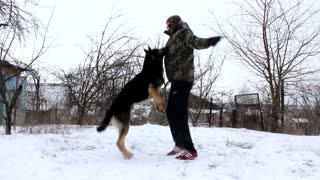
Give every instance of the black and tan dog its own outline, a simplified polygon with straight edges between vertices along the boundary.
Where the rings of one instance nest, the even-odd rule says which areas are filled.
[[[126,148],[124,144],[125,138],[127,134],[129,129],[130,111],[134,103],[137,103],[152,97],[156,105],[157,110],[164,113],[163,101],[160,95],[160,86],[164,83],[163,72],[163,54],[161,50],[157,49],[152,49],[148,46],[148,50],[145,50],[146,55],[144,60],[143,67],[142,71],[138,74],[131,80],[128,82],[117,96],[113,102],[109,110],[106,111],[105,117],[101,125],[97,129],[98,133],[106,129],[112,119],[112,123],[116,125],[119,129],[119,136],[117,141],[117,145],[120,150],[126,158],[130,158],[134,155],[129,152]]]

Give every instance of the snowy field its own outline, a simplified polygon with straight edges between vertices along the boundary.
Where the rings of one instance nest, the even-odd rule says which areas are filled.
[[[199,156],[196,160],[183,161],[164,155],[173,147],[169,127],[149,125],[132,126],[127,137],[127,147],[134,153],[134,157],[129,160],[124,159],[115,145],[117,130],[111,127],[99,135],[93,126],[78,128],[73,125],[61,130],[61,134],[50,134],[46,133],[30,134],[13,132],[12,136],[4,136],[3,127],[0,131],[0,180],[278,180],[320,180],[320,137],[296,136],[253,131],[244,129],[214,128],[191,128],[193,137]]]

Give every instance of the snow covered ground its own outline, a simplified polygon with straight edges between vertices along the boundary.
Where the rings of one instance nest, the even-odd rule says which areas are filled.
[[[45,133],[31,134],[13,132],[12,136],[5,136],[2,128],[0,132],[0,180],[7,180],[103,180],[213,180],[273,180],[277,179],[282,180],[320,180],[320,137],[296,136],[253,131],[244,129],[214,128],[191,128],[195,145],[198,150],[199,157],[195,160],[187,161],[181,161],[165,155],[173,147],[169,127],[146,124],[142,126],[131,126],[126,143],[128,148],[134,153],[134,157],[129,160],[124,159],[115,144],[117,136],[117,129],[110,127],[99,135],[93,126],[78,128],[74,126],[68,126],[59,134],[49,134]]]

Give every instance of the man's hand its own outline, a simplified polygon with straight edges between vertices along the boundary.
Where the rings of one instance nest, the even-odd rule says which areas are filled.
[[[223,37],[224,36],[218,36],[214,37],[208,38],[208,44],[211,46],[215,46]]]

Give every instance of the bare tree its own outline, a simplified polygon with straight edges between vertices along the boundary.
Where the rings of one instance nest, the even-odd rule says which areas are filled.
[[[19,41],[21,41],[25,39],[29,34],[37,34],[39,29],[41,26],[40,20],[31,12],[27,10],[26,6],[29,5],[34,6],[38,6],[38,5],[37,1],[31,0],[17,1],[19,0],[0,0],[0,27],[12,27],[10,28],[6,28],[9,30],[14,31],[14,34]]]
[[[283,115],[281,104],[281,91],[287,83],[295,81],[299,78],[316,71],[306,64],[311,59],[320,54],[320,46],[319,39],[320,35],[319,16],[320,12],[318,7],[313,4],[309,4],[304,0],[284,0],[244,0],[243,3],[235,2],[238,14],[225,22],[218,23],[218,29],[226,38],[231,45],[235,56],[241,59],[246,66],[259,77],[263,79],[268,85],[268,90],[270,94],[272,106],[272,114],[271,131],[276,132],[280,132],[279,124],[279,120]]]
[[[106,101],[110,101],[124,84],[128,81],[136,70],[137,66],[133,65],[139,56],[135,55],[139,47],[139,45],[134,38],[129,35],[132,30],[125,27],[125,23],[119,23],[114,29],[114,23],[124,16],[122,15],[112,15],[107,21],[102,32],[97,39],[90,37],[89,38],[91,42],[91,47],[88,52],[84,52],[85,55],[84,62],[79,65],[78,68],[74,69],[69,72],[62,71],[58,76],[64,83],[67,87],[70,105],[76,109],[77,123],[81,125],[84,121],[86,115],[94,113],[100,108],[104,111],[106,108]]]
[[[203,110],[208,109],[209,105],[207,102],[209,101],[210,97],[212,97],[214,84],[220,75],[221,69],[223,65],[225,57],[220,54],[222,53],[217,53],[216,51],[212,50],[210,54],[208,56],[206,60],[200,58],[200,54],[197,54],[196,59],[195,76],[195,80],[194,84],[193,91],[202,101],[199,101],[195,110],[195,112],[191,113],[192,124],[195,125],[199,120],[200,116],[203,112]]]
[[[14,0],[0,0],[0,46],[0,60],[5,64],[10,64],[11,68],[15,71],[8,73],[3,69],[0,70],[0,78],[1,90],[0,88],[1,101],[4,105],[6,114],[4,118],[6,123],[5,124],[5,131],[7,135],[11,135],[12,113],[14,108],[21,93],[23,88],[22,83],[19,83],[19,77],[23,71],[37,79],[38,77],[37,73],[30,67],[34,62],[50,48],[46,46],[46,38],[48,27],[47,25],[42,40],[40,49],[35,49],[30,59],[28,65],[15,57],[15,54],[12,54],[12,49],[14,44],[21,44],[25,41],[27,36],[36,36],[40,35],[39,29],[42,25],[40,21],[36,17],[33,13],[29,12],[25,9],[25,5],[38,5],[31,0],[27,0],[22,3],[18,1]],[[17,80],[16,88],[9,90],[7,87],[7,82],[13,78],[17,76]]]
[[[315,83],[314,82],[310,83],[298,83],[296,87],[296,90],[290,97],[291,104],[297,105],[297,109],[300,109],[300,111],[291,111],[291,112],[297,119],[302,118],[307,119],[307,127],[305,127],[305,134],[310,135],[319,135],[320,133],[320,87],[319,83]]]
[[[21,93],[22,89],[22,85],[19,85],[19,87],[13,90],[13,93],[11,93],[11,97],[8,93],[9,91],[7,88],[7,83],[6,85],[7,80],[5,74],[1,72],[0,73],[0,84],[1,90],[0,88],[1,101],[5,106],[5,116],[3,117],[5,120],[5,125],[4,123],[5,129],[5,133],[8,135],[12,134],[11,133],[12,114],[13,109]],[[2,117],[1,115],[0,117]]]

